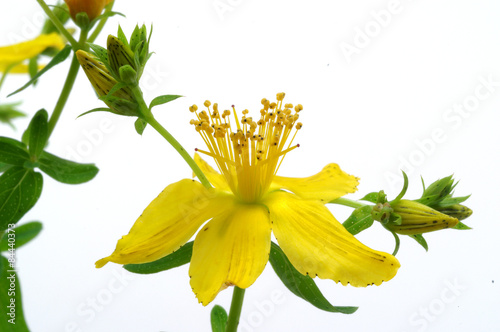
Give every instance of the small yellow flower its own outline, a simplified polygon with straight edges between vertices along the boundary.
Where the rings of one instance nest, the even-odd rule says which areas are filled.
[[[71,16],[74,21],[76,21],[76,15],[81,12],[85,12],[90,20],[91,21],[101,14],[105,6],[114,0],[64,0],[67,5]]]
[[[28,66],[23,62],[38,55],[48,48],[55,48],[59,50],[64,47],[65,43],[59,34],[55,33],[51,33],[49,34],[43,34],[31,40],[7,46],[0,47],[0,72],[4,72],[10,68],[9,73],[28,73]]]
[[[145,209],[128,234],[118,241],[115,251],[111,255],[96,262],[98,269],[110,261],[121,264],[152,262],[171,253],[187,242],[199,230],[194,242],[189,272],[191,286],[199,301],[204,305],[210,303],[221,290],[231,285],[247,289],[264,270],[269,258],[272,231],[280,246],[296,269],[303,274],[361,287],[374,284],[378,285],[394,277],[400,265],[397,259],[389,254],[373,250],[362,244],[339,223],[324,204],[343,195],[356,191],[358,179],[342,171],[337,164],[329,164],[318,174],[305,178],[292,178],[277,176],[277,171],[286,154],[299,146],[291,144],[302,125],[298,120],[302,106],[283,103],[284,93],[278,93],[276,103],[263,99],[259,118],[254,120],[245,109],[240,119],[234,109],[220,112],[217,104],[204,103],[206,110],[199,112],[196,104],[189,108],[197,118],[191,121],[207,145],[208,151],[197,151],[213,158],[220,172],[215,171],[197,153],[194,159],[215,188],[207,189],[197,181],[186,179],[170,185]]]

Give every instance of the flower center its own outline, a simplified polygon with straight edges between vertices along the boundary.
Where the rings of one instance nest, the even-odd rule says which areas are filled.
[[[225,178],[233,193],[244,202],[256,202],[267,192],[275,175],[285,155],[300,145],[291,146],[298,130],[302,127],[302,123],[298,122],[299,112],[304,108],[299,104],[295,106],[283,103],[285,93],[277,93],[277,102],[270,103],[267,99],[262,99],[261,103],[263,107],[260,111],[260,118],[257,122],[251,117],[247,117],[249,110],[243,110],[240,120],[233,105],[232,111],[226,110],[219,112],[217,103],[212,105],[210,101],[205,101],[204,106],[208,109],[199,112],[196,105],[190,106],[190,111],[196,114],[197,120],[193,119],[191,122],[204,140],[209,151],[197,150],[199,152],[213,157],[221,173]],[[234,116],[235,128],[231,123],[231,112]],[[292,115],[292,108],[295,112]]]

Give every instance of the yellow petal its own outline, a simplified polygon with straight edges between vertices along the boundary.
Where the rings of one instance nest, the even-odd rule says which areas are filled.
[[[225,177],[215,170],[206,162],[202,159],[198,153],[195,153],[194,158],[195,161],[212,185],[216,188],[226,191],[231,191],[226,181]]]
[[[307,274],[312,277],[317,276],[323,279],[331,279],[344,285],[350,284],[357,287],[363,287],[373,284],[379,285],[384,281],[388,281],[394,277],[400,265],[397,259],[388,253],[373,250],[364,245],[348,232],[344,228],[324,205],[317,201],[304,200],[292,194],[281,191],[270,193],[265,202],[270,211],[273,231],[282,249],[296,269],[303,274]]]
[[[248,288],[262,272],[269,258],[271,227],[267,210],[263,205],[235,204],[234,208],[223,215],[216,217],[200,230],[194,242],[193,251],[189,272],[191,286],[200,303],[206,305],[212,301],[220,291],[230,285],[235,285],[241,288]]]
[[[9,67],[9,69],[8,74],[24,74],[29,72],[29,68],[28,65],[24,64],[19,64],[12,67],[11,66],[6,64],[0,63],[0,72],[4,73]],[[44,65],[39,65],[38,67],[38,71],[39,70],[43,69]]]
[[[63,48],[65,43],[59,34],[55,33],[43,34],[32,40],[8,46],[0,47],[0,63],[2,66],[7,66],[14,63],[18,63],[31,58],[41,53],[47,48],[52,47],[59,49]]]
[[[325,203],[340,197],[348,193],[356,192],[359,179],[342,171],[337,164],[331,163],[324,167],[322,171],[312,176],[304,178],[295,178],[275,176],[271,187],[273,189],[286,189],[291,191],[305,199],[320,200],[325,202]]]
[[[160,195],[151,202],[134,224],[128,235],[122,237],[118,242],[115,250],[111,255],[96,262],[96,267],[100,268],[108,262],[113,262],[122,264],[151,262],[170,254],[188,241],[205,221],[224,212],[225,208],[232,206],[233,197],[214,189],[209,190],[194,180],[185,179],[168,186]]]

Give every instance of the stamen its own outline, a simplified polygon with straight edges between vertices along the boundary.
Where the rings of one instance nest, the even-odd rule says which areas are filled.
[[[265,98],[260,101],[263,107],[260,111],[260,119],[254,121],[252,117],[248,116],[249,112],[246,108],[239,117],[233,104],[232,111],[224,110],[221,114],[218,109],[218,104],[206,100],[203,105],[208,109],[199,112],[196,105],[189,107],[190,111],[196,114],[196,118],[190,122],[200,134],[207,146],[209,151],[204,151],[199,149],[195,150],[213,158],[234,194],[242,200],[248,202],[255,202],[267,191],[286,154],[299,146],[292,143],[297,133],[302,127],[302,123],[296,121],[299,117],[298,112],[304,109],[300,103],[295,106],[289,103],[283,103],[285,93],[277,93],[277,102],[270,102]],[[233,113],[236,128],[231,129],[230,113]],[[295,110],[295,114],[291,113]]]

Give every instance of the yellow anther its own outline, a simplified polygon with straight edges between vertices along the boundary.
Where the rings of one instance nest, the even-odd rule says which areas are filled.
[[[285,93],[283,92],[279,93],[278,93],[276,98],[277,98],[278,101],[282,101],[284,99],[285,95]]]
[[[245,115],[249,113],[248,109],[246,109],[242,111],[242,115],[243,114]]]
[[[289,108],[289,109],[293,108],[293,104],[290,103],[286,103],[288,104],[285,104],[285,108]]]
[[[297,130],[301,129],[303,125],[302,124],[301,122],[298,122],[295,127],[296,127]]]
[[[302,109],[303,111],[303,106],[300,104],[299,104],[295,106],[295,110],[297,113],[301,111]]]
[[[207,99],[204,103],[205,108],[206,107],[209,107],[211,104],[212,103],[208,100]]]
[[[269,104],[269,108],[273,109],[278,105],[274,102],[273,102]]]
[[[189,107],[190,112],[194,112],[197,111],[198,108],[197,105],[193,104],[193,105]]]
[[[218,112],[218,105],[219,104],[215,103],[213,105],[213,110],[217,112]]]

